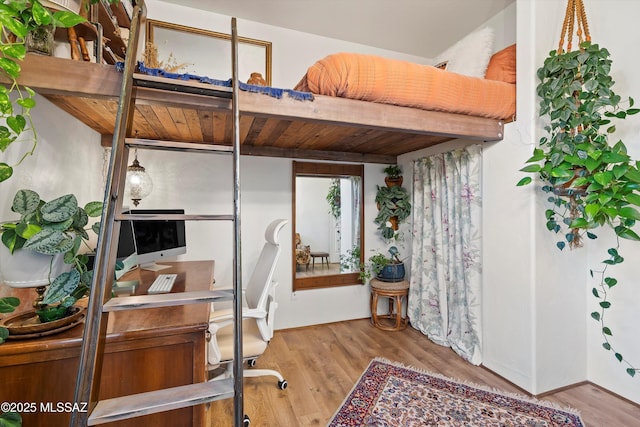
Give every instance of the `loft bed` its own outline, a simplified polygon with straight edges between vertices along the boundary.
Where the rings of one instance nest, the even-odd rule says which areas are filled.
[[[302,101],[285,96],[277,98],[247,91],[239,92],[241,154],[248,155],[391,164],[396,162],[396,156],[460,138],[482,141],[497,141],[503,138],[504,118],[489,118],[465,114],[426,110],[402,106],[320,95],[314,95],[313,101]],[[114,66],[29,54],[22,63],[21,84],[31,88],[103,136],[103,145],[111,146],[121,85],[122,75]],[[211,90],[211,85],[199,83],[170,80],[170,84],[189,86],[194,93],[173,93],[169,95],[151,88],[139,88],[131,138],[155,140],[166,140],[231,146],[232,140],[232,125],[231,102],[229,98],[204,96],[197,92]],[[8,83],[4,77],[0,77],[0,83]],[[515,106],[515,85],[512,102]],[[230,88],[219,88],[222,93]]]

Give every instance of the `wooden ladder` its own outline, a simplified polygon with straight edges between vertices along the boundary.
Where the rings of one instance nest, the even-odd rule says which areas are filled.
[[[135,0],[114,133],[97,250],[75,390],[75,402],[88,404],[88,413],[74,412],[69,425],[76,427],[101,424],[230,398],[234,399],[234,426],[242,426],[248,422],[243,412],[242,329],[242,317],[240,243],[239,119],[237,70],[238,66],[236,20],[232,17],[231,28],[232,58],[232,88],[200,85],[189,85],[179,81],[135,74],[137,53],[142,23],[146,17],[146,7],[143,0]],[[210,381],[98,401],[100,382],[109,313],[113,311],[152,308],[217,302],[233,300],[235,346],[232,379]],[[188,292],[111,298],[120,226],[122,220],[155,220],[234,221],[234,265],[232,290]],[[129,148],[138,148],[231,154],[233,158],[233,213],[229,215],[171,215],[153,216],[122,212]],[[136,90],[140,87],[219,98],[222,102],[231,103],[233,122],[233,147],[166,141],[146,140],[131,138],[136,100]]]

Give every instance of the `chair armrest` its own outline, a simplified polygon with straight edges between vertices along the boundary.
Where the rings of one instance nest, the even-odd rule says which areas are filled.
[[[253,309],[243,309],[242,315],[243,319],[250,318],[261,319],[266,317],[267,313],[265,310]]]

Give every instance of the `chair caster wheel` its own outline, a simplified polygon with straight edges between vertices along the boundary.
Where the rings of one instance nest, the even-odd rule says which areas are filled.
[[[255,359],[249,359],[247,362],[248,366],[250,367],[254,367],[256,365],[257,359],[253,358]]]
[[[278,386],[281,390],[285,390],[287,388],[288,384],[289,383],[285,380],[281,381],[278,381]]]
[[[243,421],[243,425],[244,427],[248,427],[249,426],[251,422],[249,417],[246,415],[244,415]]]

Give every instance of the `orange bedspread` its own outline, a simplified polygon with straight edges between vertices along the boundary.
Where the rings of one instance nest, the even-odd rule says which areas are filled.
[[[348,53],[336,53],[328,56],[312,65],[295,89],[325,95],[432,110],[464,114],[499,119],[511,119],[515,113],[515,84],[466,76],[441,70],[435,67],[369,55]]]

